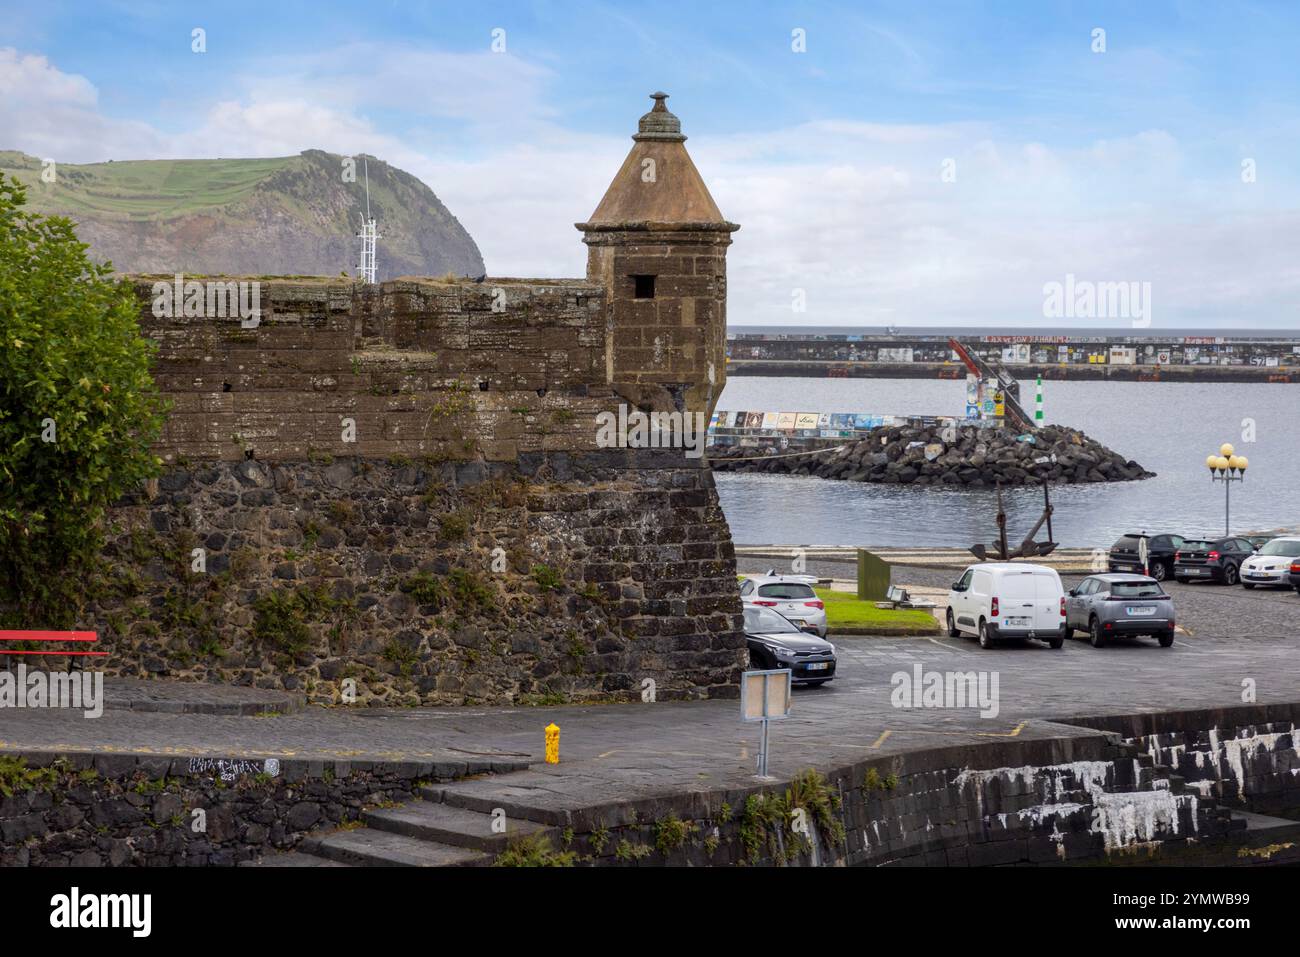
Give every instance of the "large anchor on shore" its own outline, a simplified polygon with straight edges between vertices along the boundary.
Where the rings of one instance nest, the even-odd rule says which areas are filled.
[[[1050,502],[1048,483],[1044,478],[1042,484],[1044,495],[1044,509],[1038,520],[1019,546],[1014,549],[1009,549],[1007,537],[1006,516],[1003,501],[1001,482],[997,484],[998,511],[997,518],[999,532],[999,540],[988,545],[976,544],[970,548],[970,552],[980,560],[1007,561],[1017,558],[1029,558],[1049,555],[1059,544],[1052,540],[1052,528],[1051,519],[1053,508]],[[1042,542],[1033,540],[1045,523],[1047,528],[1047,540]]]

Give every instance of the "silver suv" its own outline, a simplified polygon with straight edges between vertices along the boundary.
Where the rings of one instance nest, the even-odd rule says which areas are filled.
[[[740,592],[743,603],[771,608],[782,615],[802,630],[812,632],[823,638],[827,635],[828,625],[823,601],[818,598],[807,576],[795,575],[775,575],[770,572],[766,575],[747,577],[741,585]]]
[[[1102,647],[1113,637],[1119,635],[1149,635],[1157,638],[1161,647],[1170,647],[1174,640],[1175,618],[1173,599],[1154,578],[1136,574],[1110,573],[1090,576],[1068,592],[1065,599],[1066,615],[1065,631],[1068,638],[1077,630],[1086,630],[1094,647]]]

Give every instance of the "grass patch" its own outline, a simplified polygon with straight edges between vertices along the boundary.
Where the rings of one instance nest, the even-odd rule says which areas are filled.
[[[926,609],[882,609],[875,606],[874,602],[858,600],[854,593],[833,591],[826,589],[816,589],[817,596],[824,601],[830,633],[853,633],[919,635],[935,634],[939,632],[938,620]]]

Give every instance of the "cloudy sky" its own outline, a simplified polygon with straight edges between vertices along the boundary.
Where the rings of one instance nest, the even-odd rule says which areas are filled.
[[[1291,3],[868,3],[766,4],[714,2],[313,3],[45,2],[8,5],[0,27],[0,146],[62,161],[287,155],[308,148],[378,155],[424,179],[469,229],[494,275],[575,276],[585,271],[585,249],[572,225],[591,213],[623,157],[651,90],[668,90],[696,162],[724,214],[742,226],[729,255],[730,319],[735,324],[1117,326],[1122,321],[1045,319],[1044,284],[1066,281],[1151,283],[1151,328],[1300,328],[1300,8]],[[191,51],[195,27],[206,33],[206,53]],[[801,289],[807,310],[791,307]]]

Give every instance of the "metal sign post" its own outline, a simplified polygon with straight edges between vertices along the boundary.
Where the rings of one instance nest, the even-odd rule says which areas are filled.
[[[768,778],[769,740],[769,721],[787,718],[790,709],[792,673],[790,669],[742,672],[741,697],[742,723],[761,722],[761,742],[757,763],[759,778]]]

